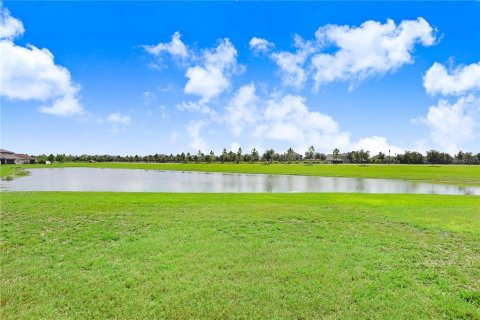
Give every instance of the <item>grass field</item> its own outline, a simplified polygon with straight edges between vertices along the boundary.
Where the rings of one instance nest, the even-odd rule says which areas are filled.
[[[1,193],[1,318],[86,319],[204,318],[389,319],[480,319],[480,197],[457,196],[321,194],[168,194],[58,193],[5,193]]]
[[[24,166],[27,168],[44,167],[88,167],[111,168],[166,170],[217,172],[280,174],[309,175],[333,177],[376,178],[398,179],[442,183],[447,183],[467,185],[480,185],[480,166],[452,165],[435,166],[425,165],[347,165],[349,164],[335,165],[281,164],[270,164],[272,165],[243,163],[239,164],[197,164],[193,163],[183,164],[132,163],[114,163],[72,163],[48,165],[42,165]]]
[[[0,178],[3,179],[9,179],[7,180],[13,179],[17,177],[23,176],[28,174],[28,171],[21,165],[0,165]]]

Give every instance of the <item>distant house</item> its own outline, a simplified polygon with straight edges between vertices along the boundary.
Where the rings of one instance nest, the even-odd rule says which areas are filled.
[[[16,159],[17,157],[16,162],[18,164],[31,164],[35,163],[35,159],[32,157],[26,154],[15,154]]]
[[[338,155],[337,159],[335,159],[333,154],[328,154],[326,157],[327,164],[328,163],[333,164],[348,163],[350,162],[348,158],[348,154],[347,153],[343,153]]]
[[[3,164],[15,164],[15,153],[7,150],[1,149],[0,150],[0,163]]]
[[[4,149],[0,149],[0,163],[3,164],[28,164],[35,163],[35,159],[32,157],[26,154],[17,154],[13,152]]]

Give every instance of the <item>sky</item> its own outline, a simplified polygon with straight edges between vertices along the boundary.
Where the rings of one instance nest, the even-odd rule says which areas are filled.
[[[435,149],[452,153],[463,151],[480,152],[480,21],[480,2],[154,2],[37,2],[3,1],[0,10],[0,75],[1,147],[20,153],[39,154],[48,153],[133,155],[191,153],[241,149],[248,153],[253,147],[261,151],[272,148],[281,153],[290,147],[302,154],[312,144],[318,152],[331,153],[335,147],[342,152],[361,149],[369,150],[371,154]]]

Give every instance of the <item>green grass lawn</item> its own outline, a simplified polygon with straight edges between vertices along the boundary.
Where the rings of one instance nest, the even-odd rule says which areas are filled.
[[[480,319],[480,197],[461,196],[325,194],[212,194],[50,193],[3,193],[1,199],[1,318],[70,319],[234,318],[345,319]]]
[[[268,165],[259,163],[255,164],[246,163],[236,164],[219,164],[221,163],[207,164],[203,163],[199,164],[192,163],[184,164],[131,163],[121,163],[112,162],[108,163],[73,163],[46,165],[39,165],[25,166],[26,168],[45,167],[87,167],[110,168],[141,169],[217,172],[280,174],[309,175],[317,176],[340,177],[377,178],[400,179],[441,183],[447,183],[467,185],[480,185],[480,166],[454,165],[431,166],[427,165],[355,165],[351,164],[333,165],[317,164],[313,165],[303,164],[274,164]]]
[[[0,165],[0,177],[3,181],[3,179],[9,179],[7,180],[13,179],[17,177],[23,176],[28,174],[28,171],[26,171],[24,166],[22,165]]]

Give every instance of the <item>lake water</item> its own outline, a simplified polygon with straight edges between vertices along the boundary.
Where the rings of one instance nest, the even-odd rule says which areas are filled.
[[[224,193],[305,192],[337,192],[360,193],[396,193],[429,194],[480,195],[480,187],[465,187],[440,184],[418,183],[400,180],[321,177],[285,175],[243,174],[233,174],[169,171],[126,169],[75,168],[30,169],[30,175],[18,178],[11,181],[1,181],[1,187],[2,191],[101,191],[124,192],[193,192]]]

